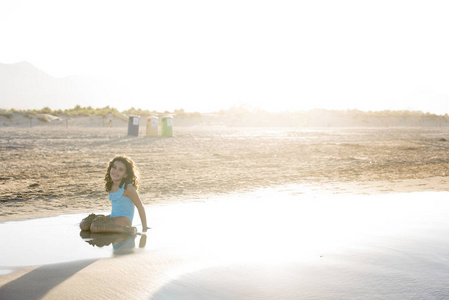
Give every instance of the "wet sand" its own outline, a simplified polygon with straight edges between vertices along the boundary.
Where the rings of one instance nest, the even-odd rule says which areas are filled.
[[[15,220],[97,210],[109,210],[109,204],[103,188],[104,173],[109,160],[117,154],[125,154],[134,159],[140,170],[141,177],[140,192],[144,204],[166,203],[195,200],[202,201],[212,195],[251,190],[257,188],[290,184],[299,184],[311,186],[318,190],[330,190],[336,192],[367,193],[378,193],[449,190],[447,175],[449,163],[449,128],[270,128],[210,126],[175,127],[175,138],[145,138],[145,128],[140,127],[140,137],[128,137],[126,127],[111,128],[97,127],[59,127],[45,126],[30,128],[0,128],[0,169],[0,221]]]
[[[153,225],[144,244],[138,235],[125,252],[118,253],[115,245],[124,243],[117,236],[108,241],[80,235],[76,225],[79,215],[11,222],[0,224],[2,238],[0,266],[0,296],[10,299],[112,298],[118,299],[352,299],[444,299],[448,297],[447,276],[449,270],[448,241],[446,237],[449,232],[447,192],[430,192],[368,195],[338,194],[323,192],[304,191],[302,186],[293,185],[281,188],[257,190],[253,192],[212,197],[208,202],[192,202],[148,207]],[[40,227],[49,237],[43,237],[32,230],[22,232],[22,226]],[[11,253],[26,255],[26,260],[21,261]],[[62,220],[60,228],[54,228],[55,219]]]
[[[448,296],[444,275],[449,272],[446,241],[448,208],[446,202],[449,137],[448,128],[265,128],[204,126],[175,127],[175,138],[144,138],[143,128],[139,138],[126,136],[126,128],[57,127],[1,128],[0,151],[0,223],[0,230],[22,220],[69,214],[65,227],[66,236],[98,251],[81,238],[76,225],[83,213],[109,211],[109,205],[102,181],[107,163],[117,153],[131,156],[140,168],[141,178],[140,193],[149,215],[150,231],[146,245],[129,255],[114,255],[110,244],[94,255],[47,262],[32,261],[20,266],[8,265],[11,255],[1,256],[0,294],[17,298],[72,298],[161,299],[210,299],[211,295],[219,299],[246,299],[248,295],[265,299],[292,299],[361,298],[444,298]],[[16,243],[27,256],[39,245],[39,234],[29,241],[26,233],[17,232],[4,245]],[[52,242],[58,242],[60,234],[45,230]]]

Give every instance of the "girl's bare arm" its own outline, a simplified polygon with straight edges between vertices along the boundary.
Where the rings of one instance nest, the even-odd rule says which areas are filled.
[[[131,186],[131,185],[127,187],[125,191],[124,196],[128,197],[132,200],[138,211],[142,224],[142,231],[145,232],[147,231],[147,223],[145,209],[141,200],[136,190],[133,186]]]

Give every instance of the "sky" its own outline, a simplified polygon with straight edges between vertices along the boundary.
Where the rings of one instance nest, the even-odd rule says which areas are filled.
[[[417,110],[442,114],[449,112],[449,1],[382,0],[372,1],[335,1],[239,0],[215,1],[211,0],[153,1],[81,0],[73,1],[51,0],[0,0],[0,63],[29,62],[48,74],[57,77],[75,75],[112,80],[132,91],[129,102],[114,105],[120,109],[139,107],[143,109],[170,110],[182,108],[187,111],[209,112],[236,106],[273,111],[292,111],[319,108],[344,110],[348,109],[371,110]]]

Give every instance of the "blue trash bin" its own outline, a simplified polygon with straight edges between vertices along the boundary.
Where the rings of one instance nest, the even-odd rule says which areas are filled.
[[[140,116],[129,116],[128,129],[128,135],[134,136],[138,136],[139,130],[139,122]]]

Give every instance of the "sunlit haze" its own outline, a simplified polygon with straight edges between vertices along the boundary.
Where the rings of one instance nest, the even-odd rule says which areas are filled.
[[[61,1],[1,0],[0,5],[0,63],[28,62],[54,77],[79,76],[110,79],[129,90],[129,100],[110,104],[119,109],[134,107],[153,110],[170,110],[183,108],[187,111],[211,112],[238,105],[254,109],[277,111],[309,110],[313,108],[375,110],[418,110],[440,114],[449,113],[449,39],[449,3],[445,1],[240,1]]]

